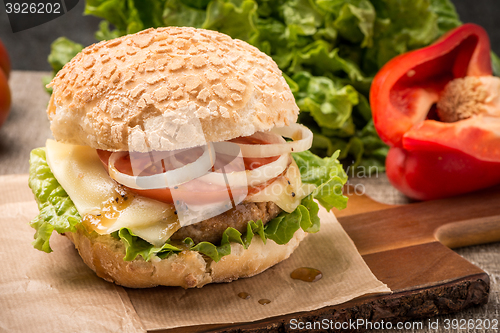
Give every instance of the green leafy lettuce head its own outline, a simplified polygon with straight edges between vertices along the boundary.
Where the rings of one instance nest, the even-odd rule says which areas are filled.
[[[273,59],[246,43],[213,31],[189,28],[152,29],[99,43],[85,49],[66,64],[50,84],[54,92],[47,112],[56,141],[48,140],[46,147],[33,150],[30,159],[30,184],[41,212],[30,224],[36,229],[34,247],[50,253],[51,232],[64,233],[75,245],[86,264],[104,279],[129,287],[148,287],[158,285],[201,287],[207,283],[228,281],[257,274],[289,257],[306,235],[320,231],[319,204],[326,209],[345,208],[347,200],[341,191],[348,178],[338,160],[339,150],[322,159],[307,150],[314,140],[311,131],[296,122],[298,111],[292,92]],[[357,98],[356,93],[346,88],[331,98]],[[236,154],[227,161],[228,151],[220,149],[229,145],[238,148]],[[219,192],[224,192],[229,199],[220,199]],[[240,14],[253,10],[248,5]],[[214,18],[224,13],[213,10]]]

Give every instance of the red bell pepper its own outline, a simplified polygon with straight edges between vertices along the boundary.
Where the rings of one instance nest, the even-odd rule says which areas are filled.
[[[375,127],[382,140],[391,146],[386,162],[387,176],[394,186],[409,197],[421,200],[436,199],[476,190],[500,183],[500,79],[492,76],[489,39],[486,32],[479,25],[465,24],[448,33],[430,46],[398,56],[387,63],[374,78],[370,93],[370,101]]]
[[[0,128],[6,120],[10,110],[11,102],[11,95],[8,83],[9,74],[11,69],[9,56],[4,46],[0,39]]]

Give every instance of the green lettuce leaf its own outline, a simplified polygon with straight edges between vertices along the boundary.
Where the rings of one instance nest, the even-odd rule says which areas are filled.
[[[265,228],[266,236],[274,241],[278,244],[282,245],[288,243],[292,238],[296,231],[301,227],[302,213],[300,205],[291,213],[282,213],[267,223]]]
[[[60,233],[76,231],[76,226],[80,223],[81,218],[71,199],[57,181],[51,171],[47,163],[44,148],[39,148],[32,151],[30,155],[29,186],[34,194],[40,213],[30,224],[36,231],[33,244],[36,249],[44,251],[48,253],[52,252],[49,242],[51,235],[54,230]]]
[[[58,37],[51,45],[51,52],[48,57],[48,61],[50,64],[54,72],[56,73],[68,62],[77,54],[83,49],[83,45],[74,42],[70,40],[65,37]]]
[[[326,10],[333,9],[336,18],[333,24],[340,36],[353,43],[359,44],[362,48],[367,47],[371,47],[373,43],[373,39],[376,14],[375,9],[371,3],[367,0],[343,1],[323,1],[319,0],[321,6]]]
[[[347,180],[347,176],[341,164],[337,159],[340,153],[339,151],[336,152],[330,157],[321,158],[309,151],[303,151],[305,152],[291,153],[298,167],[301,174],[302,183],[312,184],[316,185],[318,188],[326,183],[333,178],[339,178],[341,182],[345,183]]]
[[[491,52],[491,56],[493,75],[494,75],[498,77],[500,76],[500,58],[493,52]]]
[[[320,220],[318,214],[319,210],[319,206],[313,199],[313,195],[310,195],[303,199],[300,205],[291,213],[282,212],[278,216],[267,223],[265,227],[265,236],[280,245],[286,244],[290,241],[297,230],[301,229],[309,233],[315,233],[319,231],[320,227]]]
[[[232,227],[228,227],[223,233],[220,245],[217,246],[209,242],[204,241],[199,243],[195,245],[190,238],[185,239],[184,242],[185,244],[190,245],[190,250],[197,251],[209,257],[213,260],[217,262],[223,257],[227,255],[231,254],[231,247],[230,243],[237,243],[243,245],[245,249],[250,245],[252,237],[253,239],[253,233],[249,234],[252,236],[247,244],[243,239],[241,233]],[[254,222],[252,220],[249,224]],[[257,221],[260,222],[262,225],[262,221]]]
[[[190,5],[188,1],[174,0],[168,0],[165,6],[163,14],[163,24],[167,26],[189,26],[197,28],[201,28],[206,19],[206,11],[197,7],[204,4]]]
[[[330,157],[321,158],[309,151],[297,153],[292,154],[296,163],[301,173],[302,182],[318,186],[312,194],[312,197],[318,201],[322,206],[329,210],[335,207],[339,209],[345,208],[348,200],[342,193],[343,187],[347,180],[347,176],[341,164],[339,163],[338,158],[340,151],[337,151]]]
[[[458,27],[463,23],[460,20],[453,3],[447,0],[431,0],[430,5],[430,10],[437,15],[437,23],[440,36],[441,35],[452,29]]]
[[[311,233],[317,233],[320,229],[320,220],[318,215],[319,211],[319,207],[317,203],[313,200],[313,196],[311,195],[302,200],[300,207],[302,216],[301,224],[301,228],[306,232]],[[306,215],[304,208],[308,211]]]
[[[162,16],[166,0],[87,0],[84,14],[89,15],[93,15],[104,19],[116,28],[112,35],[122,35],[134,33],[150,27],[158,27],[163,25]],[[100,25],[100,32],[95,35],[101,37],[107,36],[104,30],[109,29],[109,26],[104,26]]]
[[[98,40],[107,40],[116,38],[120,37],[120,35],[119,31],[115,29],[111,30],[109,22],[105,21],[101,21],[99,25],[99,29],[95,34],[95,38]]]
[[[323,25],[323,16],[319,11],[314,1],[306,0],[292,0],[286,1],[279,7],[280,14],[281,14],[288,31],[286,32],[290,39],[298,39],[298,36],[313,36],[317,31],[317,29]]]
[[[369,75],[373,75],[388,61],[392,58],[398,55],[408,51],[426,46],[434,41],[445,32],[461,24],[459,20],[453,4],[448,0],[373,0],[372,3],[374,5],[377,15],[375,26],[374,41],[373,47],[368,49],[364,57],[362,66]]]
[[[51,45],[51,51],[48,57],[48,61],[52,68],[52,75],[43,78],[43,82],[44,86],[51,82],[52,78],[56,75],[58,71],[62,69],[65,64],[67,63],[77,54],[83,49],[83,45],[74,42],[70,40],[65,37],[58,37]],[[52,93],[52,88],[46,88],[48,92]]]
[[[119,239],[121,239],[125,246],[126,250],[126,254],[124,258],[125,261],[130,261],[135,259],[139,254],[145,259],[143,260],[149,261],[153,255],[155,255],[161,258],[165,258],[172,254],[177,253],[183,251],[179,248],[174,246],[167,242],[161,247],[155,247],[151,244],[137,236],[128,228],[123,228],[119,230],[118,235]]]
[[[202,26],[205,29],[216,30],[226,34],[230,35],[234,38],[245,40],[249,39],[256,31],[254,24],[254,18],[257,8],[256,2],[252,0],[212,0],[209,4],[206,10],[206,19]]]

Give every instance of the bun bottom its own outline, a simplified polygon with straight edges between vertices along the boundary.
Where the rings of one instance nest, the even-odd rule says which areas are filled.
[[[133,288],[146,288],[160,285],[167,286],[179,286],[185,288],[201,287],[208,283],[229,282],[239,278],[248,277],[258,274],[280,262],[288,258],[307,234],[300,228],[286,245],[279,245],[270,239],[264,244],[259,236],[254,236],[251,244],[246,251],[241,244],[231,243],[231,254],[224,257],[217,263],[195,251],[186,250],[162,260],[153,260],[146,262],[140,255],[134,261],[124,261],[125,247],[122,242],[108,235],[90,235],[81,229],[74,233],[70,232],[64,233],[74,244],[83,260],[99,277],[122,286]]]

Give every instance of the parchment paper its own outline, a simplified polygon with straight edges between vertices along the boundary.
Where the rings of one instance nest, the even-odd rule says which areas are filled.
[[[257,276],[228,283],[208,285],[200,289],[185,290],[181,288],[163,287],[148,289],[130,289],[117,286],[100,279],[83,263],[73,246],[65,237],[54,234],[50,242],[54,252],[47,254],[34,249],[31,244],[34,232],[28,223],[38,212],[25,175],[0,176],[0,187],[2,191],[0,198],[0,253],[3,265],[0,274],[0,330],[15,332],[37,331],[64,332],[74,331],[83,332],[135,332],[207,324],[249,322],[280,315],[317,309],[329,305],[339,304],[365,294],[390,292],[386,285],[376,279],[358,253],[354,245],[333,215],[324,210],[320,211],[321,232],[307,237],[289,259]],[[323,278],[317,282],[311,283],[290,279],[290,273],[298,267],[310,267],[318,269],[323,273]],[[250,299],[242,299],[237,296],[241,291],[251,294]],[[267,299],[272,302],[264,306],[258,303],[258,299]]]

